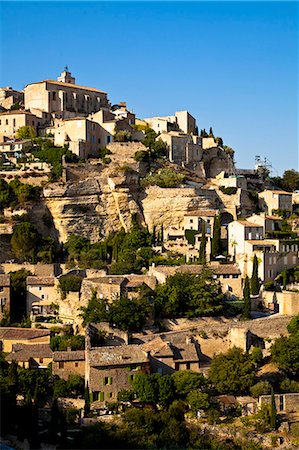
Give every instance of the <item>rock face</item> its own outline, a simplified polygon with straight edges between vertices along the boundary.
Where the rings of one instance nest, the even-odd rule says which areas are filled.
[[[177,225],[182,221],[184,214],[191,210],[219,208],[220,200],[214,190],[208,189],[201,189],[199,184],[194,182],[179,188],[161,188],[157,186],[151,186],[144,191],[139,184],[140,173],[144,168],[121,166],[114,163],[104,165],[97,162],[93,164],[73,165],[68,166],[66,170],[66,183],[54,183],[44,188],[44,203],[52,215],[54,225],[59,241],[65,242],[71,233],[79,234],[88,238],[95,243],[111,232],[124,228],[127,232],[131,227],[132,214],[136,216],[140,223],[152,230],[154,225],[167,227]]]

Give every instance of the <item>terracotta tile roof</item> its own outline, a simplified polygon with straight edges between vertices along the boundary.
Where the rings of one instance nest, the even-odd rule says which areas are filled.
[[[238,220],[237,223],[245,226],[250,227],[262,228],[262,225],[257,224],[253,222],[251,222],[244,220]]]
[[[12,111],[8,111],[2,112],[0,113],[1,117],[3,115],[17,115],[24,114],[28,115],[35,116],[34,114],[28,111],[20,110],[10,110]]]
[[[141,345],[141,349],[145,351],[146,352],[151,352],[152,356],[153,355],[165,346],[166,344],[162,339],[160,336],[156,338],[155,338],[152,340]]]
[[[50,331],[48,330],[44,330],[32,328],[27,328],[7,327],[0,327],[0,339],[20,339],[29,340],[39,338],[39,337],[50,336]]]
[[[288,195],[292,195],[292,192],[289,192],[281,190],[266,190],[264,191],[260,193],[259,192],[259,196],[261,194],[263,194],[263,192],[271,192],[275,194]]]
[[[245,405],[249,403],[257,403],[257,399],[254,398],[250,396],[237,396],[236,398],[237,402],[241,404],[241,405]]]
[[[267,246],[274,245],[276,244],[274,243],[273,242],[269,240],[270,241],[264,240],[249,240],[245,241],[248,242],[253,245]]]
[[[75,351],[56,351],[54,352],[53,361],[84,361],[85,359],[85,350],[77,350]]]
[[[172,357],[176,361],[199,361],[199,358],[195,343],[193,342],[186,343],[185,338],[179,337],[169,337],[171,341],[164,341],[160,336],[140,346],[145,351],[150,352],[151,356],[158,358],[168,357]]]
[[[14,360],[24,362],[28,361],[32,358],[52,358],[53,354],[49,344],[34,344],[30,345],[18,344],[13,345],[13,350],[6,358],[7,361],[11,361]]]
[[[8,275],[4,275],[0,274],[0,286],[6,287],[10,286],[11,282],[10,284],[10,276]]]
[[[131,345],[114,346],[106,347],[100,347],[91,349],[90,354],[90,366],[94,367],[107,366],[124,366],[132,364],[144,363],[148,362],[147,353],[141,349],[141,345],[133,344]]]
[[[139,287],[145,284],[146,283],[142,280],[129,280],[126,286],[128,288]]]
[[[220,395],[215,398],[220,402],[226,405],[235,405],[236,403],[236,397],[232,395]]]
[[[48,83],[56,85],[63,87],[68,87],[72,89],[80,89],[95,92],[99,93],[106,94],[106,92],[99,90],[95,88],[83,86],[78,85],[70,83],[55,81],[57,80],[51,80],[47,79],[49,80],[38,81],[40,82],[31,83],[25,87],[34,84]]]
[[[208,266],[208,267],[212,272],[219,275],[226,274],[241,274],[240,270],[238,266],[234,264],[218,264],[220,265],[216,265]],[[183,265],[178,267],[177,272],[180,273],[185,273],[200,274],[202,270],[202,265]]]
[[[55,277],[44,277],[32,276],[28,276],[26,281],[28,286],[29,285],[38,286],[38,285],[45,286],[54,286],[55,282]]]
[[[118,276],[112,275],[113,276],[108,276],[93,278],[89,278],[85,281],[90,281],[94,283],[101,284],[112,284],[121,285],[126,279],[126,278],[122,276]]]

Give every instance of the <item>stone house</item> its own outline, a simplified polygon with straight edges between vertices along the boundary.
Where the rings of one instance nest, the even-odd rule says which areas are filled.
[[[58,294],[57,287],[58,283],[57,279],[53,276],[28,276],[26,280],[27,287],[26,300],[26,309],[27,313],[40,314],[48,314],[48,307],[57,300]]]
[[[27,111],[19,110],[11,110],[13,111],[1,112],[0,115],[0,135],[10,137],[16,136],[16,133],[19,128],[24,126],[28,126],[32,127],[36,131],[42,124],[42,120],[32,113]]]
[[[13,345],[18,344],[28,345],[39,344],[50,344],[50,331],[48,330],[29,328],[5,327],[0,327],[0,345],[2,351],[10,353],[13,349]]]
[[[264,237],[269,234],[270,236],[273,231],[277,231],[281,230],[282,222],[282,218],[281,218],[277,216],[270,216],[265,213],[260,213],[262,214],[255,214],[250,217],[248,217],[248,221],[252,223],[255,223],[263,227],[264,231]]]
[[[164,132],[158,137],[161,139],[168,145],[168,157],[171,162],[175,162],[176,164],[189,163],[199,163],[202,159],[202,155],[201,138],[197,136],[190,136],[189,134],[178,131],[172,131],[168,132]]]
[[[51,349],[49,344],[35,344],[31,345],[17,344],[12,345],[12,351],[6,358],[7,362],[17,361],[18,365],[26,369],[46,369],[53,360],[53,352]]]
[[[280,190],[265,190],[258,194],[259,200],[259,207],[268,214],[273,214],[273,210],[278,210],[285,211],[291,214],[292,210],[292,193]]]
[[[162,116],[158,117],[144,118],[143,121],[145,122],[157,133],[167,132],[176,130],[177,131],[181,131],[187,134],[196,134],[196,119],[187,111],[181,111],[177,112],[176,111],[174,116]]]
[[[93,347],[87,349],[86,354],[86,364],[85,381],[92,395],[94,406],[99,406],[106,402],[112,402],[117,400],[118,393],[123,389],[127,390],[131,390],[131,384],[137,373],[141,373],[150,374],[150,365],[148,353],[141,349],[140,345],[132,344],[129,345]]]
[[[11,293],[11,282],[10,277],[11,276],[7,275],[0,274],[0,320],[1,320],[5,317],[9,317],[10,313]]]
[[[299,412],[299,393],[286,393],[282,394],[275,394],[275,400],[276,408],[278,413],[292,413]],[[260,407],[264,404],[271,404],[271,395],[263,395],[259,397],[259,407]]]
[[[248,396],[237,396],[236,398],[237,402],[241,407],[241,413],[243,417],[256,414],[258,411],[258,402],[255,398]]]
[[[241,272],[237,264],[225,264],[213,263],[208,266],[213,273],[214,279],[218,280],[222,288],[223,293],[230,297],[234,296],[238,297],[242,296],[242,281]],[[176,274],[177,273],[183,273],[200,274],[202,270],[202,265],[197,264],[193,265],[172,266],[151,266],[149,269],[148,274],[156,277],[158,283],[165,283],[167,278]]]
[[[179,370],[191,370],[196,372],[200,372],[200,348],[196,340],[188,336],[181,338],[178,334],[177,336],[167,337],[160,336],[152,340],[141,345],[141,348],[148,353],[150,362],[151,373],[169,374]]]
[[[70,348],[66,351],[55,351],[53,354],[53,358],[52,371],[53,375],[57,375],[61,378],[67,380],[70,375],[75,374],[84,377],[85,373],[85,350],[80,350],[72,351]]]
[[[254,240],[256,241],[264,239],[264,230],[263,226],[255,223],[244,220],[239,221],[234,221],[228,224],[228,250],[230,255],[235,257],[239,254],[245,254],[245,242],[248,241]]]
[[[6,87],[4,88],[0,88],[0,105],[6,109],[10,109],[16,102],[18,102],[23,105],[24,99],[24,92],[16,90],[11,87]]]
[[[24,96],[25,108],[32,109],[32,108],[54,114],[57,117],[64,118],[78,116],[83,116],[99,110],[104,107],[108,107],[107,93],[97,89],[89,87],[77,85],[75,79],[67,69],[66,69],[57,80],[45,80],[38,82],[29,84],[25,87]]]

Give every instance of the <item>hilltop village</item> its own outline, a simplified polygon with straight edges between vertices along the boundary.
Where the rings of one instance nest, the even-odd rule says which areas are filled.
[[[253,170],[236,168],[233,150],[211,129],[200,129],[189,111],[178,111],[170,116],[139,118],[122,102],[112,105],[106,92],[78,84],[67,67],[57,79],[29,83],[22,92],[9,87],[0,89],[0,255],[1,431],[4,441],[15,448],[206,448],[228,449],[298,448],[299,432],[299,173],[291,169],[279,177],[272,177],[265,165],[259,164]]]

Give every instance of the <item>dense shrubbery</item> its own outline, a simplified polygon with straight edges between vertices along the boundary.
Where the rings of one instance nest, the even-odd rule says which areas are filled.
[[[132,141],[132,136],[131,132],[130,132],[126,130],[119,130],[114,136],[114,141],[117,142],[128,142]]]
[[[156,313],[161,316],[170,318],[177,317],[198,317],[204,315],[217,315],[223,313],[224,298],[219,283],[213,277],[210,271],[203,269],[200,275],[195,275],[186,273],[182,274],[177,274],[168,278],[165,284],[161,284],[156,287],[155,298],[154,300]]]
[[[15,208],[17,206],[22,206],[28,202],[33,202],[39,199],[41,192],[41,188],[37,186],[34,186],[20,182],[16,177],[9,184],[4,179],[0,178],[0,211],[7,207]]]
[[[50,343],[51,349],[54,351],[65,351],[70,347],[72,351],[73,350],[84,350],[85,348],[85,337],[80,335],[58,335],[54,336],[51,336]]]
[[[103,268],[109,264],[109,274],[139,273],[142,267],[148,267],[150,260],[155,254],[151,247],[152,237],[146,228],[139,226],[135,218],[133,218],[131,230],[127,233],[123,230],[112,233],[103,241],[98,243],[93,244],[86,238],[75,235],[71,235],[65,246],[69,261],[73,263],[78,262],[83,267]]]
[[[176,187],[185,181],[185,176],[181,174],[177,173],[170,169],[164,168],[153,174],[148,174],[139,182],[144,188],[151,185],[156,185],[162,188],[169,188]]]
[[[125,297],[115,298],[110,305],[105,299],[98,299],[94,291],[87,307],[81,307],[82,312],[83,324],[86,325],[89,323],[98,323],[103,321],[107,321],[118,328],[125,331],[141,331],[146,322],[148,316],[151,309],[150,303],[151,297],[151,291],[146,289],[141,289],[139,293],[139,297],[135,299],[129,299]]]
[[[168,149],[168,145],[161,139],[157,139],[159,135],[152,129],[146,126],[144,130],[145,134],[145,138],[142,142],[149,150],[150,159],[155,160],[159,158],[162,158],[167,156]]]
[[[64,275],[59,278],[60,288],[61,291],[64,296],[68,293],[71,292],[79,292],[81,287],[82,281],[82,277],[81,277],[77,275],[70,274],[68,275]]]
[[[11,242],[12,251],[17,258],[22,261],[29,261],[35,263],[39,261],[47,263],[52,263],[56,257],[59,250],[55,242],[52,238],[48,237],[45,238],[41,236],[34,225],[26,220],[14,226]]]
[[[230,187],[220,186],[219,188],[221,192],[222,192],[227,195],[232,195],[236,194],[237,190],[237,188],[235,187]]]

